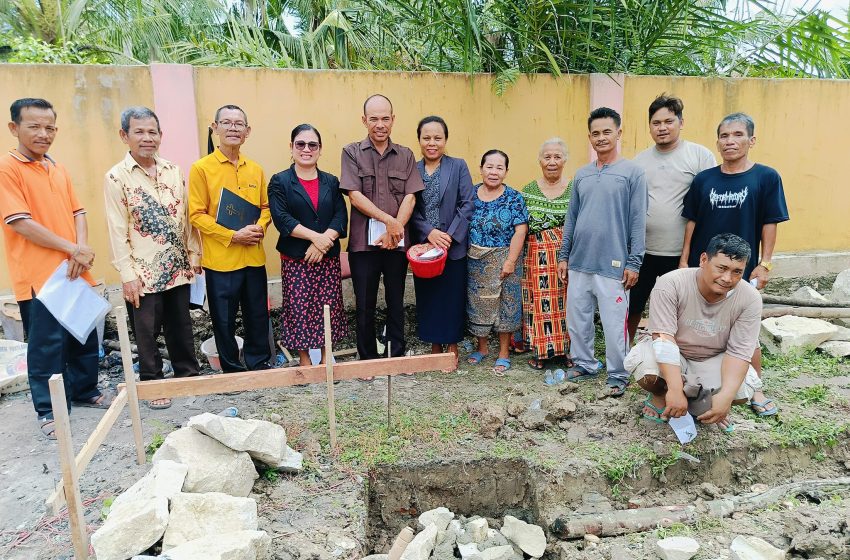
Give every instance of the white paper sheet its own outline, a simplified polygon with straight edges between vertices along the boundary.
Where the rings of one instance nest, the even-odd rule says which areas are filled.
[[[369,218],[368,245],[375,245],[375,241],[382,235],[386,233],[386,225],[382,222],[373,218]],[[404,238],[399,243],[399,247],[404,247]]]
[[[110,310],[111,306],[108,301],[96,293],[82,277],[71,281],[67,276],[68,260],[62,262],[56,270],[49,278],[36,297],[40,300],[61,325],[73,335],[81,344],[85,343],[91,333]]]
[[[191,284],[190,291],[190,303],[196,305],[203,306],[206,295],[205,287],[206,289],[205,273],[194,275],[195,282]]]
[[[697,429],[693,417],[688,412],[684,416],[677,418],[670,418],[669,423],[680,442],[680,443],[685,444],[690,442],[697,437]]]

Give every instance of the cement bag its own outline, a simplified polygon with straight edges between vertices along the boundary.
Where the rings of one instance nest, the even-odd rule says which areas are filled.
[[[0,394],[8,394],[23,391],[29,388],[28,381],[26,355],[27,349],[27,344],[12,340],[0,339]]]

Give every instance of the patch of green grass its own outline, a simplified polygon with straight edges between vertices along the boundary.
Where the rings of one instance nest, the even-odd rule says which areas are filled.
[[[387,415],[385,405],[375,403],[359,402],[355,403],[338,403],[336,413],[339,457],[342,462],[354,466],[370,466],[378,464],[395,464],[407,456],[434,457],[463,437],[475,431],[475,425],[467,413],[439,412],[433,407],[420,409],[412,407],[404,408],[398,404],[393,407],[391,428],[387,429]],[[327,451],[329,442],[326,410],[319,410],[309,428],[319,434],[322,447]]]
[[[837,443],[838,437],[850,427],[847,423],[837,423],[833,421],[799,417],[781,418],[771,426],[771,436],[783,447],[802,447],[806,445],[813,445],[819,447],[832,447]]]
[[[665,475],[667,469],[677,463],[680,458],[680,451],[678,446],[673,446],[669,453],[664,455],[660,455],[653,453],[649,461],[652,475],[654,478],[659,479]]]
[[[690,536],[693,532],[691,528],[687,525],[682,523],[676,522],[667,527],[658,527],[655,531],[656,536],[660,539],[664,539],[669,537],[682,536]]]
[[[764,350],[762,356],[762,365],[764,369],[782,373],[784,379],[795,378],[802,374],[813,375],[823,377],[832,377],[849,373],[850,368],[842,363],[841,359],[810,349],[785,355],[773,355]]]
[[[825,385],[820,384],[804,388],[799,389],[791,393],[789,396],[793,399],[798,401],[805,406],[816,404],[823,404],[829,400],[832,394],[830,388]]]
[[[636,478],[638,470],[650,461],[655,455],[652,450],[639,444],[632,444],[623,449],[602,448],[596,445],[591,445],[586,448],[590,456],[597,464],[598,470],[613,484],[612,493],[619,498],[622,492],[621,486],[626,478]]]
[[[151,441],[146,447],[146,455],[150,458],[161,446],[163,444],[168,431],[170,431],[168,426],[164,423],[154,419],[151,423],[155,430],[152,436]]]
[[[261,471],[261,478],[269,482],[270,483],[274,484],[278,482],[280,478],[280,473],[274,469],[269,468]]]

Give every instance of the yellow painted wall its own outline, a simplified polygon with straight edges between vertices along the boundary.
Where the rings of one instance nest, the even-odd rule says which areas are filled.
[[[716,126],[725,115],[739,111],[748,113],[755,121],[756,144],[749,154],[753,160],[776,168],[782,177],[791,220],[779,226],[777,251],[788,252],[811,250],[850,250],[850,222],[847,218],[850,202],[848,145],[850,141],[845,123],[850,122],[850,82],[823,80],[779,80],[628,76],[625,83],[623,152],[629,157],[652,144],[648,129],[648,105],[656,95],[665,92],[681,97],[685,105],[685,138],[706,145],[720,159],[716,146]]]
[[[449,153],[466,159],[477,182],[479,156],[489,148],[501,148],[512,157],[507,183],[518,188],[539,174],[535,156],[541,142],[552,136],[563,136],[570,148],[567,174],[587,162],[586,118],[589,108],[589,80],[587,76],[524,76],[500,98],[491,91],[491,77],[456,74],[410,74],[377,72],[289,71],[258,69],[196,68],[195,87],[200,145],[206,147],[206,129],[217,107],[231,103],[244,107],[253,131],[243,150],[263,165],[268,176],[289,166],[289,131],[296,125],[307,121],[322,131],[324,147],[320,167],[337,175],[341,147],[366,135],[360,119],[364,97],[379,91],[394,100],[396,119],[393,140],[412,148],[419,157],[415,128],[419,118],[433,113],[445,117],[450,128]],[[629,157],[652,143],[647,130],[646,107],[658,92],[667,91],[683,97],[686,105],[685,137],[714,149],[714,131],[719,118],[732,111],[743,110],[755,117],[757,142],[753,158],[778,169],[784,178],[792,221],[780,227],[778,251],[850,250],[850,225],[842,218],[850,204],[850,190],[844,187],[849,173],[846,154],[847,134],[841,124],[850,120],[850,82],[803,80],[711,79],[655,77],[626,77],[623,150]],[[26,96],[45,97],[56,105],[60,130],[51,154],[69,168],[79,196],[89,211],[90,237],[97,253],[95,275],[117,283],[106,238],[102,194],[102,176],[125,152],[117,136],[120,111],[130,105],[153,105],[153,93],[148,67],[0,65],[0,106],[5,111],[14,99]],[[274,231],[266,241],[270,275],[279,275],[279,260],[273,248],[278,236]],[[0,291],[10,288],[6,266],[0,266]],[[13,137],[7,136],[7,148],[16,146]]]
[[[0,106],[3,122],[9,122],[9,108],[13,100],[24,97],[42,97],[51,102],[57,111],[58,133],[49,154],[68,168],[78,197],[87,210],[90,243],[95,251],[94,278],[105,278],[108,283],[118,282],[119,278],[111,264],[111,253],[106,233],[103,192],[103,179],[107,170],[123,157],[125,145],[119,141],[120,114],[123,109],[132,105],[153,106],[153,95],[148,67],[49,65],[5,65],[0,65]],[[0,290],[7,293],[11,287],[4,251],[0,248]],[[6,130],[0,132],[3,142],[0,147],[7,150],[17,146],[16,139]]]

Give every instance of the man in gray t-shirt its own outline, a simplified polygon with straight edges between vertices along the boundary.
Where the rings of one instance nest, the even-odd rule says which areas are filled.
[[[663,94],[653,100],[649,107],[649,131],[655,144],[637,155],[633,161],[645,170],[648,193],[648,210],[646,226],[646,251],[637,284],[630,292],[629,317],[628,322],[630,342],[636,332],[651,291],[658,277],[678,268],[687,220],[682,217],[683,201],[695,176],[702,171],[717,166],[716,161],[711,151],[704,146],[686,141],[679,136],[684,125],[683,112],[684,106],[681,99]]]
[[[727,416],[732,403],[747,403],[761,387],[761,381],[749,362],[758,343],[762,306],[759,292],[746,281],[741,281],[750,253],[750,246],[745,240],[733,234],[723,233],[712,238],[705,252],[701,255],[699,268],[678,269],[659,278],[651,294],[649,328],[652,337],[641,341],[628,353],[626,366],[641,387],[650,392],[643,409],[644,418],[661,423],[672,417],[680,417],[689,412],[703,423],[716,423],[725,429],[730,425]]]
[[[612,109],[603,107],[593,111],[588,121],[589,139],[597,157],[596,161],[578,170],[574,178],[572,194],[563,232],[563,244],[559,255],[558,274],[562,281],[568,281],[567,298],[567,319],[573,365],[568,372],[568,378],[575,381],[596,377],[598,364],[594,354],[594,309],[598,306],[605,337],[608,395],[617,397],[623,394],[630,378],[622,364],[629,346],[625,327],[628,311],[629,291],[637,281],[643,255],[647,200],[644,170],[619,155],[617,143],[622,133],[620,115]]]

